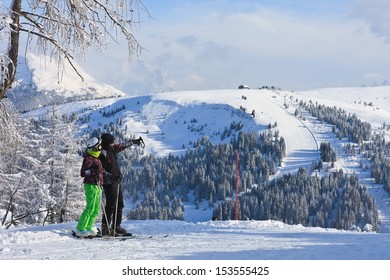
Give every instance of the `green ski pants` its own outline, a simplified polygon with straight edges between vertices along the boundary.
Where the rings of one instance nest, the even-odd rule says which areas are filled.
[[[77,230],[84,231],[90,231],[94,225],[97,218],[100,213],[100,207],[102,192],[102,188],[97,185],[88,184],[84,184],[84,188],[86,200],[86,207],[79,219],[77,227]]]

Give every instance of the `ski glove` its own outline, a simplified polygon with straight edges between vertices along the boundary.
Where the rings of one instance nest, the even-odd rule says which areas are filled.
[[[85,170],[85,174],[89,176],[90,175],[97,175],[99,172],[99,167],[96,165],[92,165],[89,169]]]
[[[142,138],[142,137],[137,138],[139,139],[135,139],[131,140],[131,143],[135,145],[141,146],[143,149],[145,146],[145,144]]]

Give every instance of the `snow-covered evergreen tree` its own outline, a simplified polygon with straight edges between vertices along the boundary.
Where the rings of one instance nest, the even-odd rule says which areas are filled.
[[[37,120],[30,120],[18,118],[18,114],[9,107],[2,111],[1,133],[0,174],[0,209],[8,209],[7,218],[11,223],[22,222],[30,223],[59,222],[76,219],[84,200],[79,171],[81,164],[81,158],[78,152],[79,146],[74,134],[76,130],[73,123],[69,122],[66,117],[59,114],[54,107],[48,108],[49,112],[44,118]],[[6,103],[2,101],[0,105],[5,106]]]

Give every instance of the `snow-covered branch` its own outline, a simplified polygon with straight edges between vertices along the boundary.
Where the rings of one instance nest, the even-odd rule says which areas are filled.
[[[83,81],[83,77],[72,62],[75,55],[84,57],[87,49],[93,47],[100,50],[107,45],[109,40],[117,42],[120,36],[127,41],[129,59],[140,54],[142,48],[132,32],[138,21],[133,21],[134,6],[138,12],[138,17],[141,18],[141,10],[150,16],[141,0],[110,0],[106,1],[94,0],[53,0],[49,1],[41,0],[32,0],[24,7],[21,0],[13,0],[10,10],[2,6],[0,10],[0,36],[4,36],[5,41],[9,41],[8,50],[3,54],[10,58],[12,63],[5,63],[4,58],[0,62],[1,79],[0,88],[0,99],[5,97],[6,91],[11,87],[14,80],[15,67],[12,65],[17,65],[17,56],[19,52],[20,33],[28,34],[27,46],[35,45],[37,50],[42,54],[54,56],[61,65],[65,59],[69,63]],[[8,37],[4,33],[5,29],[9,32]]]

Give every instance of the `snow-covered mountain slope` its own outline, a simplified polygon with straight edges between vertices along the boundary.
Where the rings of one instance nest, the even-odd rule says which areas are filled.
[[[171,153],[180,153],[191,147],[191,143],[206,135],[213,143],[228,142],[229,138],[223,136],[233,123],[242,123],[242,130],[264,132],[271,126],[274,133],[277,129],[286,142],[287,155],[276,175],[286,172],[294,172],[301,168],[310,168],[311,164],[319,159],[318,145],[322,142],[331,142],[337,153],[337,160],[334,168],[357,173],[362,183],[368,187],[378,203],[380,215],[380,233],[363,233],[290,226],[271,221],[243,222],[210,222],[210,210],[201,206],[198,211],[186,205],[185,221],[127,221],[123,224],[132,232],[143,237],[169,235],[166,239],[135,240],[125,243],[85,241],[72,239],[69,234],[75,223],[38,227],[16,228],[9,230],[0,229],[1,241],[0,259],[161,259],[388,259],[390,223],[389,195],[383,191],[382,186],[374,185],[368,171],[358,166],[363,159],[358,156],[345,155],[342,148],[346,141],[337,139],[332,131],[332,126],[308,116],[303,120],[296,117],[294,111],[300,100],[309,100],[330,106],[335,106],[357,115],[360,119],[370,122],[378,132],[389,117],[390,105],[387,98],[390,88],[325,89],[303,92],[276,91],[255,89],[251,90],[240,90],[236,89],[168,92],[142,96],[125,96],[101,99],[84,98],[74,84],[73,79],[63,80],[62,87],[72,89],[64,93],[59,90],[58,95],[64,95],[63,101],[74,101],[58,105],[58,109],[67,114],[75,113],[86,122],[80,123],[78,135],[88,134],[91,130],[114,122],[118,123],[126,136],[142,136],[146,144],[145,152],[158,156],[165,156]],[[24,91],[35,108],[48,103],[52,95],[44,92],[51,87],[49,72],[39,72],[41,88],[39,98],[28,90]],[[23,114],[27,117],[41,117],[48,109],[41,107]],[[17,106],[26,106],[20,100]]]
[[[358,168],[359,157],[344,156],[340,145],[344,144],[332,134],[330,125],[319,122],[308,116],[305,121],[295,118],[294,113],[294,101],[301,98],[301,93],[279,92],[264,90],[212,90],[204,91],[170,92],[148,96],[126,97],[75,102],[58,106],[64,113],[79,112],[80,117],[88,117],[88,123],[80,126],[80,131],[87,131],[91,127],[103,126],[122,117],[122,129],[128,133],[143,137],[146,143],[146,151],[159,156],[164,156],[170,153],[179,153],[188,147],[190,142],[207,135],[213,142],[228,141],[221,139],[221,132],[233,122],[243,122],[243,130],[267,131],[269,123],[275,125],[287,142],[287,157],[278,172],[293,172],[300,167],[306,167],[318,159],[318,143],[322,141],[331,141],[339,154],[335,169],[342,168],[349,172],[359,172],[362,182],[369,186],[379,205],[381,218],[381,233],[348,232],[336,230],[290,226],[278,222],[268,221],[234,222],[210,222],[202,207],[198,210],[186,209],[185,221],[125,221],[124,226],[141,238],[125,242],[90,240],[78,240],[70,237],[70,231],[75,227],[74,223],[38,227],[16,228],[9,230],[1,230],[1,244],[0,259],[199,259],[382,259],[389,259],[389,218],[388,196],[381,187],[373,184],[367,172]],[[37,117],[45,113],[45,108],[25,113],[26,117]],[[304,93],[302,98],[313,98],[308,93]],[[116,112],[108,116],[103,116],[103,112]],[[282,105],[291,100],[287,109]],[[255,109],[255,118],[250,114]],[[155,236],[149,240],[148,236]],[[161,237],[170,234],[165,238]]]
[[[74,64],[80,74],[84,80],[82,80],[72,68],[67,61],[61,66],[53,59],[28,53],[26,57],[20,57],[17,70],[17,80],[14,87],[8,94],[8,96],[18,108],[21,111],[27,111],[48,105],[57,104],[61,104],[73,101],[88,100],[102,98],[116,97],[125,96],[125,93],[109,85],[100,83],[83,70],[79,65]]]
[[[386,113],[388,109],[387,103],[382,102],[382,109],[374,111],[372,117],[367,113],[367,108],[361,105],[363,111],[353,110],[349,106],[355,104],[356,96],[352,90],[346,89],[342,102],[336,104],[334,92],[343,92],[342,89],[331,89],[328,96],[326,89],[321,91],[320,99],[315,91],[311,92],[295,93],[284,91],[258,90],[260,89],[246,90],[231,89],[233,90],[213,90],[159,93],[154,95],[116,98],[75,102],[58,106],[61,111],[68,114],[79,112],[81,118],[88,119],[88,122],[80,126],[80,131],[84,133],[94,127],[103,127],[111,123],[117,123],[121,118],[121,128],[124,134],[129,136],[142,136],[146,144],[145,152],[158,156],[165,156],[171,153],[180,153],[191,147],[191,143],[206,135],[214,143],[231,141],[230,139],[221,137],[225,129],[230,127],[232,123],[243,123],[242,130],[262,132],[267,131],[270,125],[284,137],[286,143],[287,155],[276,175],[289,172],[294,173],[301,167],[309,169],[313,162],[317,162],[319,158],[318,145],[322,142],[330,142],[336,151],[337,157],[334,170],[342,169],[346,172],[359,174],[361,182],[370,188],[380,208],[381,223],[379,228],[383,232],[390,232],[390,210],[388,206],[388,194],[384,192],[382,187],[375,185],[370,177],[369,170],[364,170],[358,166],[364,161],[359,155],[353,156],[346,155],[343,150],[343,146],[347,141],[337,139],[332,130],[332,126],[318,121],[312,117],[306,116],[305,120],[296,117],[294,112],[300,100],[313,100],[331,106],[336,106],[356,114],[365,120],[375,124],[381,113]],[[207,215],[198,211],[198,215],[185,215],[186,221],[207,221],[211,216],[211,212]],[[358,89],[364,97],[363,91],[368,89],[367,104],[376,99],[375,88]],[[45,108],[29,112],[24,115],[38,117],[45,113]],[[378,88],[378,94],[383,96],[387,88]],[[192,207],[188,206],[187,211]]]
[[[85,132],[87,128],[102,126],[114,122],[118,119],[122,119],[121,127],[125,134],[143,137],[146,143],[146,151],[158,156],[164,156],[170,153],[177,153],[189,148],[190,144],[204,136],[208,137],[213,143],[229,142],[230,138],[221,136],[225,129],[229,129],[232,123],[242,122],[242,130],[263,132],[268,130],[269,125],[275,126],[272,130],[279,130],[286,141],[288,158],[284,164],[284,169],[292,172],[300,167],[306,167],[319,158],[318,143],[310,130],[277,100],[281,94],[266,90],[207,90],[204,91],[170,92],[147,96],[142,96],[83,101],[59,105],[60,111],[69,114],[78,112],[80,117],[89,119],[88,123],[80,126],[80,130]],[[47,112],[45,107],[25,114],[26,117],[38,117]],[[110,112],[117,112],[107,117],[102,114]]]
[[[370,122],[372,126],[377,128],[382,126],[385,123],[389,124],[390,114],[390,86],[382,86],[380,87],[370,87],[348,88],[328,88],[306,91],[302,92],[298,92],[296,96],[302,99],[308,100],[312,100],[321,104],[325,104],[329,106],[335,106],[346,110],[351,113],[355,113],[361,120]]]

